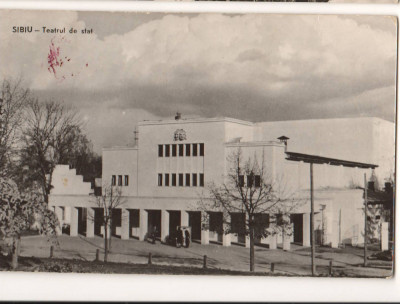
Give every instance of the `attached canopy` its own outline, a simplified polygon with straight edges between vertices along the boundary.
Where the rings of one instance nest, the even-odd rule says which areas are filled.
[[[302,161],[306,163],[325,164],[337,166],[341,166],[348,167],[370,169],[375,169],[379,165],[363,163],[350,161],[331,158],[324,157],[313,155],[306,154],[293,152],[286,152],[287,157],[286,158],[287,160],[294,161]]]

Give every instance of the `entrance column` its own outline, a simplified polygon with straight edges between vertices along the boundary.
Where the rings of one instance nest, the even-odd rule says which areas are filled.
[[[208,245],[209,243],[209,216],[210,216],[208,212],[202,211],[201,214],[201,244],[204,245]]]
[[[139,240],[144,241],[147,233],[148,227],[148,212],[144,209],[140,209],[139,214],[140,219],[139,222]]]
[[[121,239],[124,240],[129,240],[130,236],[130,225],[129,221],[130,217],[130,213],[128,209],[123,208],[121,211]]]
[[[223,226],[222,245],[227,247],[231,246],[231,233],[226,233],[226,231],[230,231],[230,227],[231,229],[229,222],[231,222],[231,218],[230,214],[224,214],[223,217]]]
[[[277,249],[277,237],[278,237],[275,231],[276,223],[277,220],[276,215],[271,214],[270,219],[270,223],[271,229],[272,227],[274,231],[272,233],[269,237],[269,249]]]
[[[169,221],[170,223],[169,216],[169,212],[166,210],[161,210],[161,241],[162,243],[166,241],[166,238],[169,234]]]
[[[188,212],[184,211],[186,210],[181,210],[181,226],[189,226],[189,216]]]
[[[58,235],[62,235],[63,217],[63,211],[62,207],[58,206],[55,206],[54,209],[55,215],[57,216],[59,224],[57,228],[56,226],[56,234]]]
[[[304,213],[303,216],[303,226],[302,230],[303,236],[303,241],[302,246],[305,247],[309,247],[310,245],[310,213]]]
[[[95,213],[93,208],[88,207],[87,209],[86,224],[86,236],[87,238],[91,238],[94,237],[94,226],[95,217],[94,215]]]
[[[78,209],[74,207],[71,207],[71,213],[70,230],[70,236],[78,236]]]

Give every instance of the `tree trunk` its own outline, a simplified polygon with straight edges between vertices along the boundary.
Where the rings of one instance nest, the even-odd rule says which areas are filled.
[[[253,272],[254,272],[255,268],[255,258],[254,241],[254,228],[250,228],[250,271]]]
[[[14,237],[13,241],[12,250],[12,258],[11,265],[12,269],[16,269],[18,266],[18,258],[20,251],[20,237],[18,236],[19,237]]]
[[[110,220],[109,218],[110,226],[109,241],[109,245],[108,247],[110,252],[111,250],[111,243],[112,239],[111,241],[112,233],[112,210],[110,210]]]
[[[108,236],[107,238],[108,232],[108,223],[105,223],[104,226],[104,234],[105,232],[104,239],[104,262],[106,263],[108,259]]]

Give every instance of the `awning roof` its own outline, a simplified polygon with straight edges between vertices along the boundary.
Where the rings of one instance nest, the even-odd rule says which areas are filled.
[[[286,158],[287,160],[294,161],[302,161],[306,163],[326,164],[331,165],[338,166],[353,167],[369,169],[369,168],[373,169],[379,166],[377,165],[350,161],[337,159],[318,156],[294,152],[286,152],[287,157]]]

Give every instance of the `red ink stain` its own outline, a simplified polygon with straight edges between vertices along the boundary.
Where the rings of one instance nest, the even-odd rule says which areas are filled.
[[[88,63],[86,63],[86,67],[88,67]]]
[[[55,47],[53,40],[52,38],[50,48],[47,58],[49,67],[48,68],[49,72],[53,72],[56,77],[56,69],[54,69],[58,66],[60,66],[59,57],[60,53],[60,49],[59,47]]]

